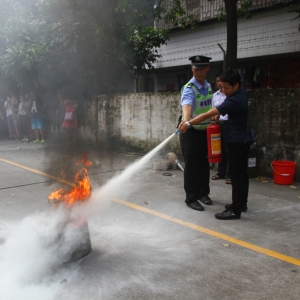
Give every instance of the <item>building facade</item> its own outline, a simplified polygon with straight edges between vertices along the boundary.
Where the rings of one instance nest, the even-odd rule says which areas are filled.
[[[251,19],[247,19],[242,17],[238,18],[238,65],[244,85],[247,89],[266,88],[295,88],[300,87],[300,38],[299,19],[295,19],[298,13],[288,13],[286,5],[295,1],[275,0],[252,1]],[[214,88],[215,75],[223,69],[223,62],[224,56],[219,44],[225,49],[227,45],[227,30],[225,21],[218,21],[217,16],[223,4],[223,0],[218,0],[211,2],[206,0],[202,1],[186,0],[187,13],[191,12],[199,18],[199,26],[194,29],[188,28],[171,30],[171,36],[168,44],[158,49],[158,53],[162,56],[155,65],[155,69],[148,72],[139,83],[140,91],[155,92],[178,91],[192,76],[188,57],[199,54],[212,57],[211,64],[211,69],[208,76],[208,81],[212,83]],[[159,28],[169,25],[161,22],[155,25]]]

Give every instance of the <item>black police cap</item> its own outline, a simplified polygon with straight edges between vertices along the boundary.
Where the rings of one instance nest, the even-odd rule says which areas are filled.
[[[213,58],[209,57],[208,57],[200,55],[195,55],[197,56],[193,56],[188,59],[191,60],[191,64],[194,69],[197,69],[202,67],[207,66],[209,65],[209,61]]]

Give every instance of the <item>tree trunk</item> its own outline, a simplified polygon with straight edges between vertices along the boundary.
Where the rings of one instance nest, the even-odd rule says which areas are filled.
[[[236,68],[237,66],[237,0],[224,0],[225,4],[227,19],[227,42],[226,61],[226,68]]]
[[[136,84],[136,93],[138,93],[138,84],[139,74],[137,73],[135,74]]]

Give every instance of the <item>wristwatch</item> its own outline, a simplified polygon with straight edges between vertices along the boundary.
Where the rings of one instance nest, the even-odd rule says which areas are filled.
[[[190,128],[192,127],[190,123],[187,121],[185,123],[189,129]]]

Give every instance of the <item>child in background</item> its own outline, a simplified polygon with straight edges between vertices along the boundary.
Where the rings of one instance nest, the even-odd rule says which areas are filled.
[[[36,138],[37,139],[32,142],[39,142],[43,143],[45,142],[44,138],[43,123],[43,116],[46,105],[47,107],[47,102],[36,95],[34,91],[32,89],[30,92],[29,104],[30,102],[29,106],[31,110],[31,123],[32,129],[35,133]],[[39,140],[39,135],[41,136],[41,140]]]
[[[0,138],[6,138],[7,136],[8,129],[7,126],[6,113],[4,106],[4,101],[5,103],[4,97],[1,96],[0,99]]]
[[[77,101],[73,101],[68,97],[66,97],[64,102],[65,112],[65,116],[62,125],[64,129],[65,127],[66,135],[67,147],[74,146],[75,146],[76,142],[77,128],[77,121],[76,110],[78,106],[76,102]]]
[[[19,126],[18,114],[19,106],[19,102],[17,98],[13,93],[11,96],[11,101],[13,109],[13,120],[16,133],[16,140],[18,140],[20,139]]]
[[[15,125],[13,119],[13,105],[11,99],[8,97],[6,97],[6,100],[4,104],[4,107],[6,111],[6,115],[8,127],[9,133],[9,138],[7,139],[13,139],[13,130],[15,130]]]
[[[28,130],[29,112],[29,101],[26,101],[24,95],[20,95],[20,101],[18,113],[18,117],[20,124],[20,134],[23,138],[22,142],[28,142]]]

